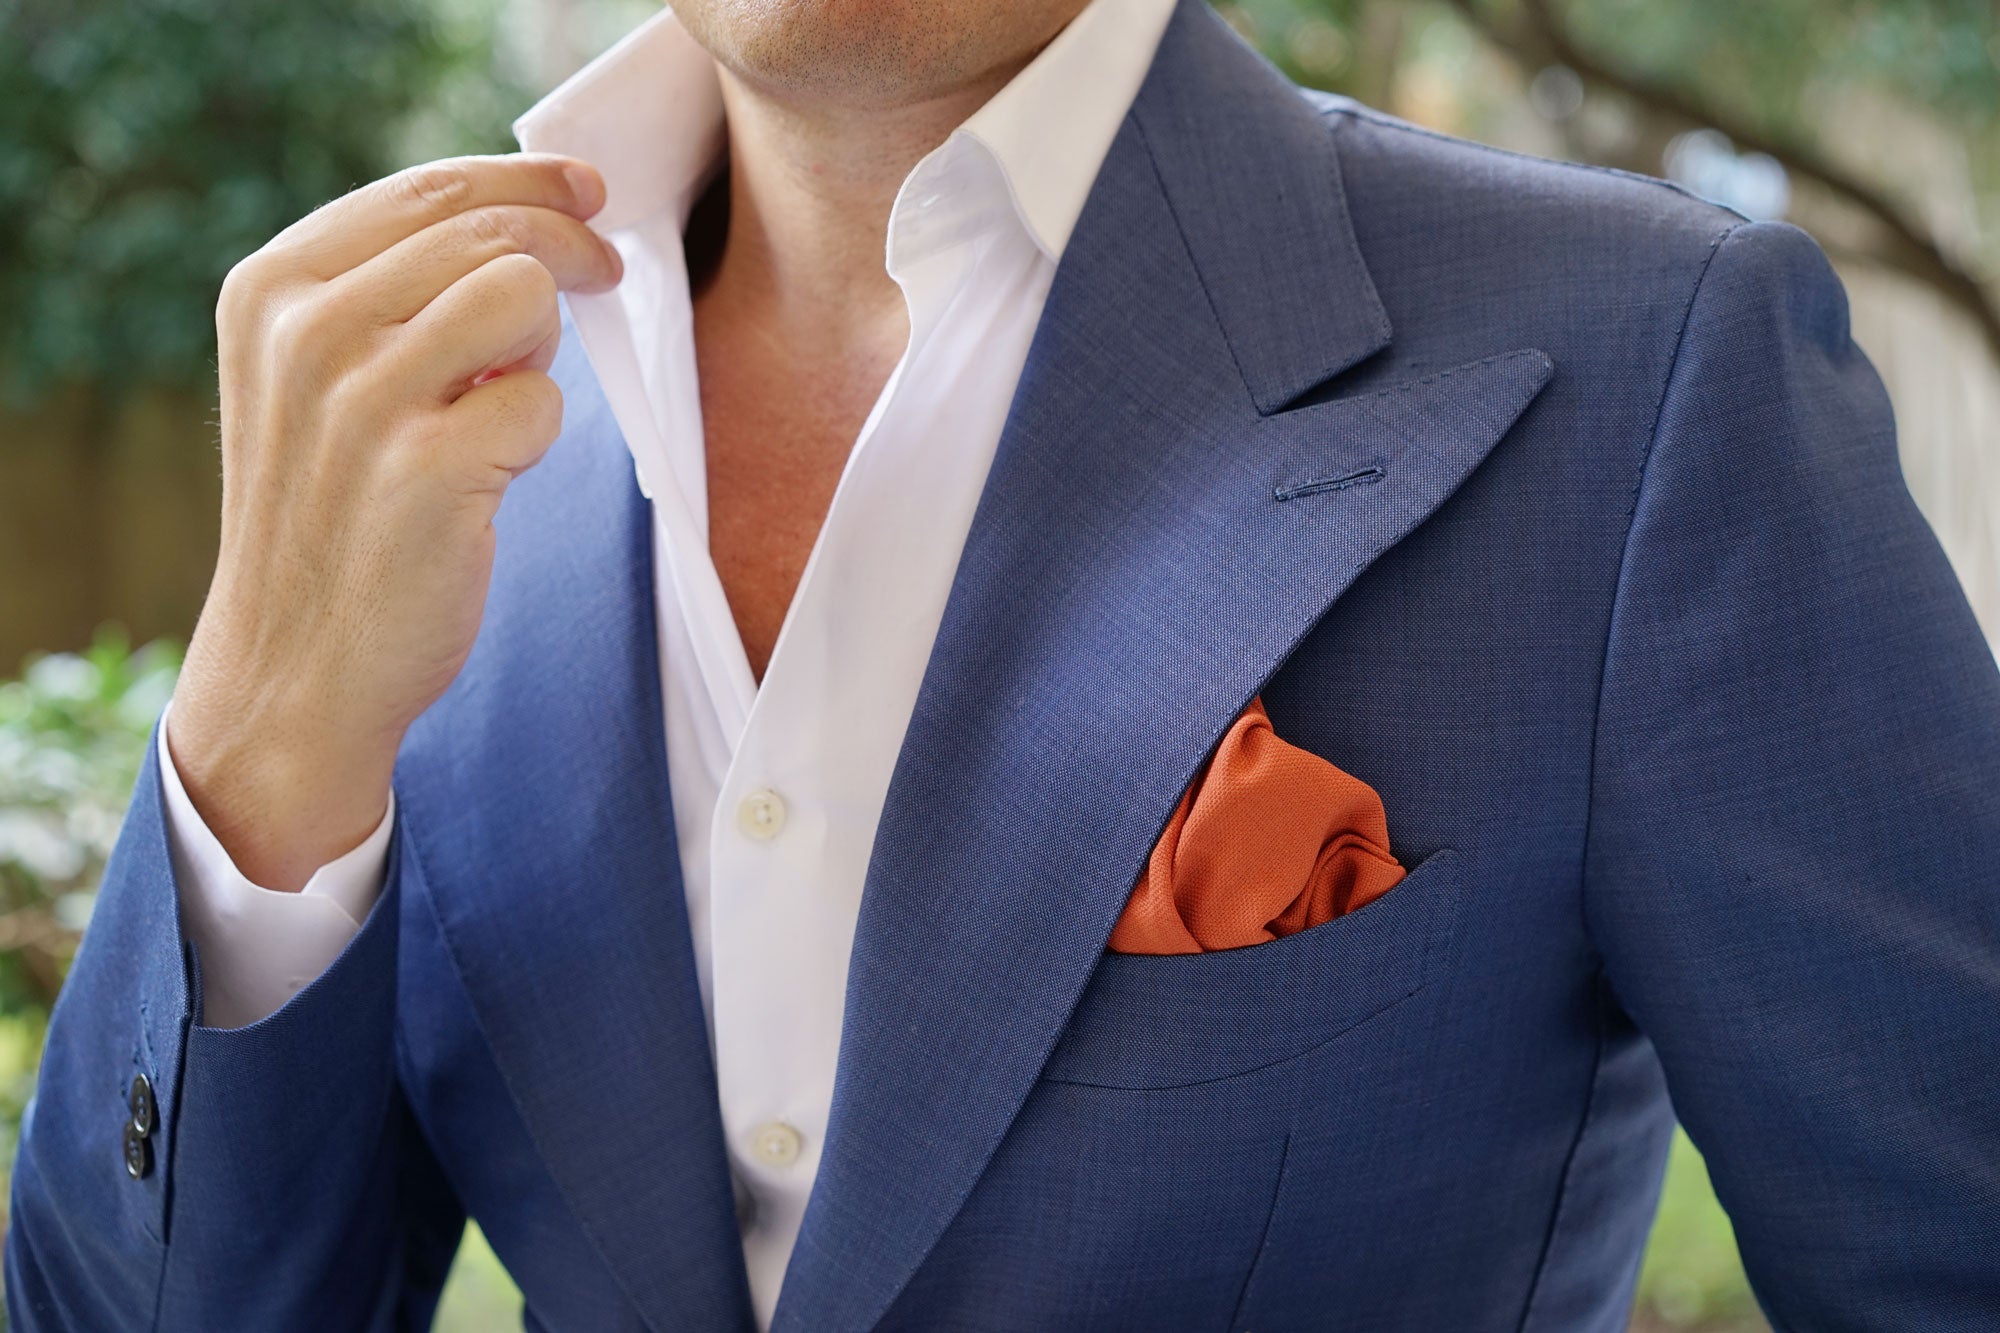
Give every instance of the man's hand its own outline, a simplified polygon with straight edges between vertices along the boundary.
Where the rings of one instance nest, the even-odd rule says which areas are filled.
[[[315,868],[361,841],[382,817],[396,750],[407,727],[453,680],[469,654],[482,614],[494,548],[493,516],[509,481],[539,460],[559,433],[562,395],[547,374],[559,340],[558,290],[605,290],[621,276],[618,255],[582,223],[602,205],[605,187],[594,169],[569,157],[523,155],[451,159],[408,170],[349,193],[291,226],[228,273],[217,308],[223,497],[219,563],[174,698],[171,754],[197,809],[253,883],[296,891]]]

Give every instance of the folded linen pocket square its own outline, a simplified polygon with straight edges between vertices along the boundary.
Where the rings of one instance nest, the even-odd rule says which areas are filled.
[[[1296,933],[1364,906],[1392,888],[1406,873],[1390,851],[1384,805],[1372,787],[1318,756],[1278,738],[1259,697],[1234,722],[1175,810],[1107,944],[1114,953],[1184,954],[1254,945]]]

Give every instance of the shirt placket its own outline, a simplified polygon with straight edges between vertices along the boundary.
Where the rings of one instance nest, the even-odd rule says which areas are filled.
[[[870,732],[861,756],[841,733],[845,710],[872,718],[882,709],[840,695],[840,681],[875,684],[862,675],[870,633],[891,633],[901,609],[879,597],[861,571],[880,564],[877,525],[871,524],[901,453],[919,445],[903,426],[912,379],[922,382],[928,337],[952,299],[972,278],[979,237],[960,220],[943,215],[955,201],[951,171],[920,166],[898,198],[919,201],[891,220],[890,256],[909,308],[911,339],[857,438],[727,771],[722,775],[710,827],[710,938],[719,1089],[732,1166],[750,1195],[743,1241],[755,1288],[773,1290],[803,1213],[824,1144],[851,938],[868,848],[856,842],[879,815],[885,736]],[[952,239],[899,272],[897,244],[936,226]]]

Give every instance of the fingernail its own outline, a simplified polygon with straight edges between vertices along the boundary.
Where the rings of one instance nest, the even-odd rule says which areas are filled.
[[[564,167],[563,171],[578,204],[584,208],[587,215],[595,211],[603,205],[605,192],[600,178],[596,172],[580,164],[571,164]]]

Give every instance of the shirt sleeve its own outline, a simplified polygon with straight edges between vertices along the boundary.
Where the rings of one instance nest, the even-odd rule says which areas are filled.
[[[167,836],[185,931],[196,950],[201,972],[202,1025],[215,1028],[241,1028],[271,1015],[325,970],[356,935],[383,886],[395,808],[393,791],[381,822],[359,845],[317,869],[298,893],[275,891],[255,885],[241,872],[193,806],[171,755],[168,717],[162,717],[160,769],[166,809]]]

